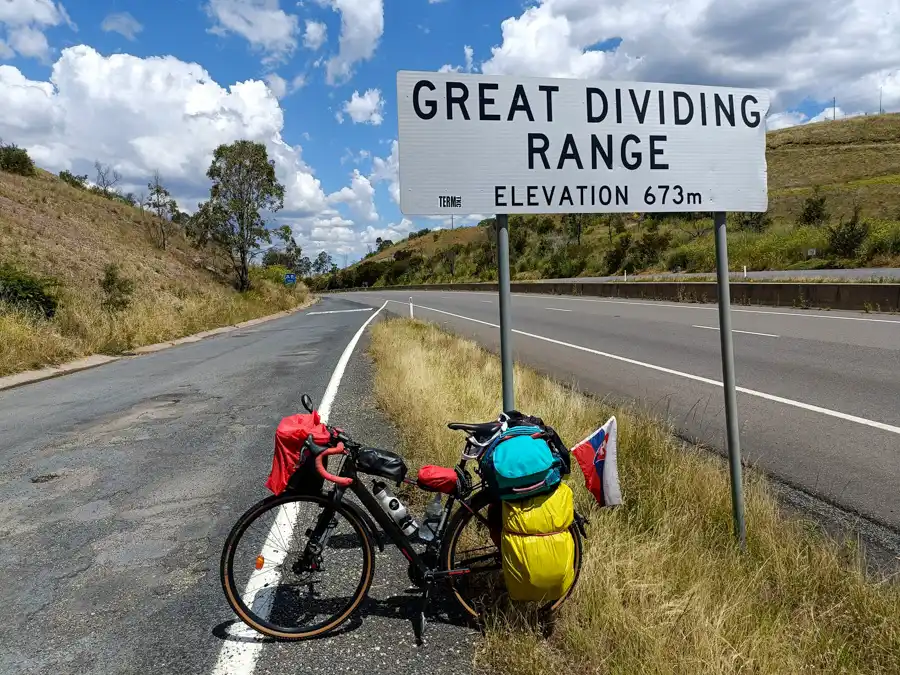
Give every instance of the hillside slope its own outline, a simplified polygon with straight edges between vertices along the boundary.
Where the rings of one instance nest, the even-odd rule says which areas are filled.
[[[729,224],[731,268],[757,270],[851,266],[900,266],[900,113],[805,125],[768,133],[767,140],[769,211],[766,218],[754,220],[733,215]],[[691,217],[664,214],[645,217],[642,222],[629,217],[590,214],[581,220],[581,240],[579,244],[573,221],[556,216],[512,216],[511,241],[515,277],[521,279],[614,274],[626,269],[631,273],[673,270],[711,273],[715,267],[711,220],[704,213]],[[453,280],[492,279],[492,235],[485,221],[478,226],[440,231],[397,243],[372,255],[329,281],[332,286],[450,281],[450,260],[453,264]],[[810,225],[800,226],[801,212],[817,186],[825,199],[826,220]],[[831,235],[828,228],[850,219],[858,204],[860,223]]]
[[[36,177],[24,177],[0,172],[0,265],[10,265],[31,275],[54,278],[60,307],[51,321],[39,319],[22,311],[0,306],[0,375],[97,352],[115,353],[137,345],[157,342],[275,312],[297,305],[306,298],[306,288],[288,291],[281,285],[265,280],[261,271],[256,272],[255,289],[242,295],[231,289],[227,265],[208,251],[196,251],[179,231],[173,236],[165,251],[158,249],[151,234],[155,219],[139,209],[69,185],[41,170]],[[134,282],[134,293],[129,307],[116,316],[102,311],[100,282],[108,262],[119,265],[122,276]]]

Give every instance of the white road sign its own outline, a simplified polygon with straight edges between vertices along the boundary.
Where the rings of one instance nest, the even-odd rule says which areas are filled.
[[[766,211],[767,207],[767,170],[765,154],[765,118],[770,104],[767,91],[701,86],[402,71],[397,75],[401,211],[407,215],[592,212]]]

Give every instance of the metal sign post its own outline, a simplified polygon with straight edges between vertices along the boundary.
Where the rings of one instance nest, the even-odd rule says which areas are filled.
[[[502,379],[502,390],[503,410],[507,412],[514,409],[514,390],[510,316],[510,284],[508,218],[508,214],[496,214],[497,230],[499,310],[500,322],[500,340]]]
[[[714,217],[717,270],[718,308],[726,421],[727,440],[731,485],[734,532],[741,548],[746,548],[746,533],[742,484],[742,471],[740,441],[736,397],[733,344],[731,322],[729,272],[726,227],[726,212],[716,212]]]

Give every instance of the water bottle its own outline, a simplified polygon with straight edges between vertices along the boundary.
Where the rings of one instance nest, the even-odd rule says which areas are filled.
[[[436,494],[434,498],[427,506],[424,513],[423,523],[418,532],[418,538],[424,542],[430,542],[434,540],[437,535],[443,513],[443,508],[440,494]]]
[[[383,508],[391,517],[404,533],[408,537],[413,535],[419,528],[418,524],[409,513],[406,507],[388,488],[384,482],[377,481],[373,483],[373,494]]]

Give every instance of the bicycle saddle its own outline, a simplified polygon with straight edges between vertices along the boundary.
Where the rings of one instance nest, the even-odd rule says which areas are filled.
[[[501,424],[499,421],[492,421],[481,423],[474,423],[452,422],[447,425],[449,429],[464,431],[478,438],[482,438],[491,436],[500,428]]]

